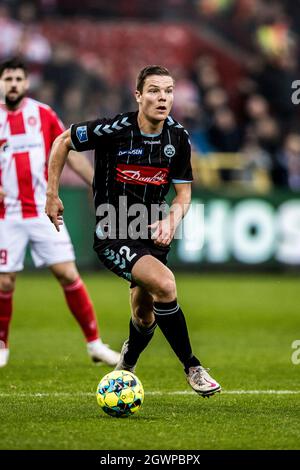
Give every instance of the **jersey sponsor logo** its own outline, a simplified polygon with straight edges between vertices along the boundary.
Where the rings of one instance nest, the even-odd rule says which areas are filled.
[[[42,148],[43,146],[44,145],[40,142],[36,142],[32,143],[28,142],[28,139],[26,139],[27,141],[23,144],[10,144],[10,148],[12,152],[16,153],[17,152],[29,151],[33,149]],[[8,148],[8,143],[7,146]]]
[[[76,130],[76,135],[80,143],[83,143],[88,141],[87,126],[78,126]]]
[[[175,147],[173,145],[169,144],[164,147],[164,153],[166,157],[171,158],[175,155]]]
[[[129,156],[142,156],[144,153],[144,149],[142,148],[138,148],[136,149],[120,150],[118,154],[118,156],[128,155]]]
[[[169,181],[168,177],[169,173],[169,169],[167,168],[149,167],[145,166],[133,165],[119,164],[116,168],[117,175],[116,176],[116,180],[120,182],[139,185],[143,185],[150,184],[158,186],[160,185],[167,184]]]
[[[0,139],[0,151],[3,152],[7,150],[8,146],[7,139]]]

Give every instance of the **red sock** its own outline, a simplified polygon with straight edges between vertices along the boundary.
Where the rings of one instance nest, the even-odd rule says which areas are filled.
[[[12,314],[12,309],[13,291],[0,291],[0,343],[4,343],[5,347],[8,347],[8,339],[9,325],[11,320]]]
[[[95,340],[99,338],[99,334],[96,316],[93,305],[88,293],[84,284],[80,278],[79,278],[71,284],[63,287],[67,303],[72,313],[76,319],[80,326],[88,342]]]

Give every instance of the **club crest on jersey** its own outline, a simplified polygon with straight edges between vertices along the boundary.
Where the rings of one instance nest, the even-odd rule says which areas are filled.
[[[175,147],[173,145],[169,144],[164,147],[164,153],[167,158],[172,158],[175,154]]]
[[[78,126],[76,130],[76,135],[80,143],[87,142],[88,140],[87,130],[87,126]]]
[[[28,123],[28,125],[33,126],[37,125],[37,120],[35,116],[30,116],[27,121]]]
[[[7,139],[0,139],[0,151],[4,152],[5,151],[7,150],[8,146]]]

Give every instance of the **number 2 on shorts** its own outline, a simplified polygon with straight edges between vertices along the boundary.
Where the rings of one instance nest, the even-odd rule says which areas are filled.
[[[130,254],[130,248],[127,246],[122,246],[119,251],[119,252],[122,256],[124,253],[124,255],[127,260],[127,261],[131,262],[137,254],[136,253]]]

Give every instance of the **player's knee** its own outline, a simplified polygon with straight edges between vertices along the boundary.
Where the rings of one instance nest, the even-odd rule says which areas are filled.
[[[69,263],[64,266],[62,266],[58,269],[53,270],[56,277],[59,282],[62,286],[66,286],[73,283],[74,282],[79,278],[79,274],[77,270],[75,265],[73,263]]]
[[[134,320],[138,325],[138,326],[142,328],[146,328],[150,327],[153,323],[155,319],[153,312],[153,307],[146,308],[142,306],[136,306],[132,311],[133,316]]]
[[[176,290],[176,284],[174,276],[170,276],[165,279],[160,280],[159,286],[157,288],[155,293],[154,298],[157,301],[166,302],[171,301],[175,299],[177,295]]]
[[[15,276],[12,274],[6,274],[4,275],[0,275],[0,290],[4,292],[9,292],[14,290],[15,286]]]
[[[74,283],[79,277],[79,275],[71,271],[67,271],[64,273],[60,275],[59,281],[62,286],[67,286]]]

